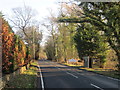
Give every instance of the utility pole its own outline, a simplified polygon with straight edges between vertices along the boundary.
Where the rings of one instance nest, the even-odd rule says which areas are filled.
[[[33,37],[33,57],[35,61],[35,31],[33,30],[35,30],[33,26],[32,25]]]

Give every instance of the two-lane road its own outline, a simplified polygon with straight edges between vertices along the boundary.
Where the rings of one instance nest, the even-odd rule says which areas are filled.
[[[59,64],[58,63],[46,60],[39,60],[39,72],[40,70],[39,76],[40,74],[38,85],[39,83],[38,87],[43,89],[43,90],[47,88],[57,88],[55,89],[61,88],[66,89],[64,88],[75,89],[88,89],[95,90],[93,89],[98,90],[107,90],[105,89],[109,90],[111,89],[112,90],[120,90],[119,84],[120,86],[120,81],[117,79],[115,79],[101,75],[90,72],[85,71],[81,70],[80,70],[66,66]]]

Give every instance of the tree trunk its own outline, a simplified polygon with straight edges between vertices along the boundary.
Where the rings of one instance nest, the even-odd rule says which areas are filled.
[[[93,61],[91,57],[89,59],[89,68],[92,68]]]

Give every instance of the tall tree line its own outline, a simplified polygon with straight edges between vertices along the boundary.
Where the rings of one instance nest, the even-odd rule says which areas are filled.
[[[49,25],[50,27],[48,28],[50,32],[50,35],[45,46],[45,51],[48,58],[49,59],[54,60],[60,62],[66,62],[70,59],[74,58],[75,59],[79,59],[77,50],[75,46],[75,43],[73,38],[76,32],[75,33],[76,29],[76,24],[72,23],[74,24],[64,23],[58,23],[54,20],[56,20],[56,17],[53,17],[55,15],[52,15],[52,19],[51,18],[49,19],[51,24]],[[67,13],[65,11],[61,9],[60,10],[59,15],[63,15],[63,13]],[[68,8],[64,6],[64,10],[65,8],[67,10]],[[72,13],[68,13],[68,15],[72,15]]]
[[[13,25],[14,28],[17,28],[17,30],[16,34],[30,47],[31,55],[32,53],[32,58],[37,59],[39,58],[40,48],[40,44],[42,40],[42,33],[43,32],[39,31],[39,24],[37,20],[36,21],[35,17],[37,13],[35,10],[28,6],[23,6],[25,7],[19,7],[13,8],[13,14],[11,18],[9,19]]]

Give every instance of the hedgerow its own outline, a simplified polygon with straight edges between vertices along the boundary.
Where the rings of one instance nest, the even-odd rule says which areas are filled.
[[[2,72],[5,73],[9,73],[13,72],[21,67],[26,65],[30,62],[31,58],[29,47],[26,45],[25,44],[19,37],[20,36],[15,35],[15,34],[12,30],[7,21],[2,18]]]

